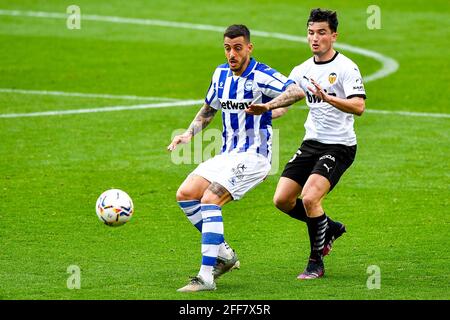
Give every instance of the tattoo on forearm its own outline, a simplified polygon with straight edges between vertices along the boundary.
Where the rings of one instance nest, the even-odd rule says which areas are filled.
[[[288,86],[285,92],[271,101],[270,105],[272,109],[277,108],[289,106],[296,102],[300,100],[304,97],[304,94],[302,90],[296,85],[292,84],[293,85]]]
[[[217,111],[217,110],[208,105],[205,104],[200,110],[197,114],[195,118],[187,130],[192,136],[199,132],[207,126],[212,120]]]
[[[223,187],[223,186],[216,182],[213,182],[208,188],[209,190],[220,198],[228,192],[228,190]]]

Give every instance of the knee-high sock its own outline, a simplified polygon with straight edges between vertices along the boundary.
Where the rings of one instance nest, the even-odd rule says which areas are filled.
[[[303,204],[302,199],[298,198],[297,198],[295,207],[290,211],[287,214],[291,217],[298,220],[305,222],[307,221],[307,218],[306,211]]]
[[[308,218],[307,224],[310,241],[311,251],[310,255],[310,259],[321,260],[323,256],[323,250],[325,242],[325,234],[328,227],[327,217],[324,212],[324,214],[318,217]]]
[[[184,201],[178,201],[178,203],[180,207],[183,211],[191,223],[201,232],[202,232],[202,215],[200,205],[200,201],[198,200],[188,200]]]
[[[189,220],[201,233],[202,231],[202,227],[203,221],[202,214],[200,206],[200,200],[184,200],[182,201],[178,201],[178,204]],[[233,251],[229,245],[224,241],[219,248],[219,256],[228,259],[232,257]]]
[[[307,216],[306,211],[303,204],[302,199],[298,198],[296,201],[296,204],[294,208],[286,214],[295,219],[305,222],[307,222],[308,217]],[[327,215],[327,220],[329,228],[331,228],[335,225],[333,220],[329,217]]]
[[[213,204],[201,204],[201,210],[203,219],[202,232],[202,243],[201,247],[202,257],[202,263],[199,274],[205,281],[210,283],[213,282],[213,268],[216,262],[219,251],[219,247],[224,241],[224,230],[221,207]]]

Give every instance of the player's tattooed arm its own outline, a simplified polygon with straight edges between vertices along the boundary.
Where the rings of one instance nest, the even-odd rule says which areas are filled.
[[[270,110],[278,108],[285,107],[289,106],[304,98],[305,94],[303,90],[296,84],[290,84],[283,93],[269,102],[267,103],[270,109]]]
[[[259,115],[263,113],[274,109],[286,107],[291,105],[305,97],[304,91],[296,84],[290,84],[282,94],[267,103],[261,104],[254,104],[250,105],[246,112],[250,114]]]
[[[173,151],[176,147],[180,143],[184,144],[189,142],[195,134],[199,132],[207,126],[211,122],[217,111],[217,110],[213,108],[205,103],[197,114],[187,130],[183,134],[175,136],[170,145],[166,148],[170,151]]]
[[[205,103],[197,114],[186,132],[192,136],[193,136],[202,130],[211,122],[217,112],[218,111]]]

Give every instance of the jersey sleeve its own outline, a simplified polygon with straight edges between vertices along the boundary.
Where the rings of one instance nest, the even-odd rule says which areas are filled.
[[[347,70],[344,75],[342,82],[343,89],[346,97],[348,99],[355,97],[361,97],[366,99],[366,95],[362,77],[359,70],[356,65],[351,65]]]
[[[298,66],[296,67],[294,67],[294,68],[291,72],[288,78],[290,81],[295,83],[299,85],[300,85],[302,77]]]
[[[217,75],[217,68],[212,77],[210,85],[206,94],[205,101],[206,104],[217,110],[219,109],[220,105],[220,104],[217,93],[217,80],[218,82]]]
[[[258,70],[260,73],[257,79],[257,85],[261,93],[271,98],[274,98],[278,96],[284,91],[286,84],[288,80],[285,76],[274,69],[264,65],[258,66]]]
[[[306,92],[307,89],[305,88],[304,81],[304,75],[302,71],[301,65],[295,67],[294,68],[291,72],[288,78],[288,82],[286,83],[286,87],[293,83],[297,84],[300,88]]]

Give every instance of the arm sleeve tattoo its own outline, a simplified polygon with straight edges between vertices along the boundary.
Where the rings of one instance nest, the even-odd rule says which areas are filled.
[[[206,104],[204,104],[190,125],[187,131],[189,133],[193,136],[202,130],[211,122],[215,115],[217,111],[217,110]]]
[[[275,109],[277,108],[289,106],[305,97],[305,95],[303,91],[299,86],[295,84],[290,84],[283,93],[268,103],[270,107],[270,109]]]

